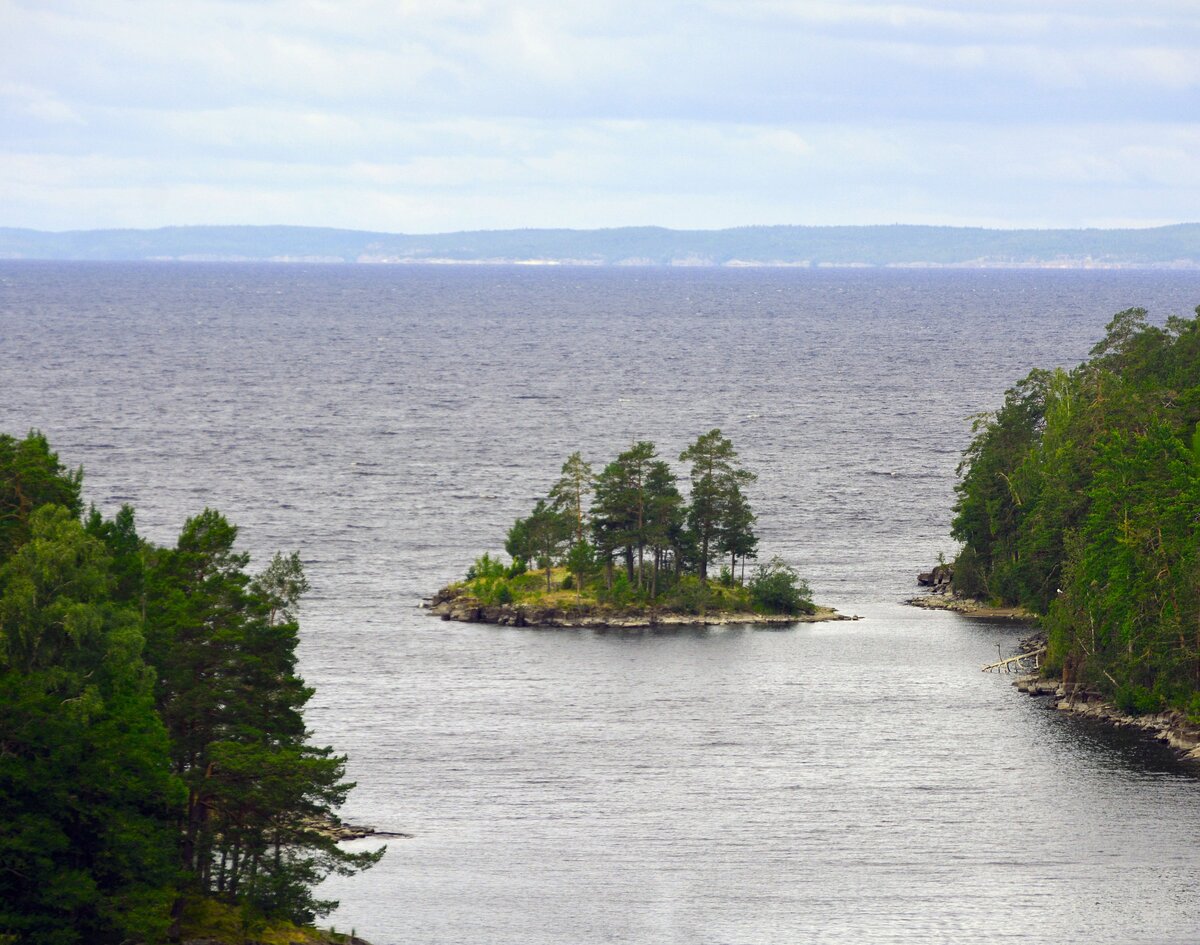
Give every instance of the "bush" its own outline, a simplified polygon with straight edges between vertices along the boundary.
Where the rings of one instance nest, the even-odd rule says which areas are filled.
[[[515,599],[513,589],[502,574],[483,577],[478,577],[469,584],[471,593],[484,605],[491,605],[512,603]]]
[[[718,582],[721,586],[728,588],[733,587],[735,582],[734,576],[729,566],[723,565],[720,570]]]
[[[712,595],[709,588],[704,585],[695,575],[682,575],[678,583],[672,590],[667,602],[669,607],[684,613],[693,614],[701,614],[707,610],[712,601]]]
[[[614,576],[611,589],[606,590],[598,597],[616,606],[626,606],[633,597],[634,589],[630,584],[624,570],[618,570]]]
[[[561,589],[566,590],[571,590],[575,588],[575,582],[572,575],[568,573],[561,582]]]
[[[757,567],[748,585],[752,602],[756,608],[768,613],[777,613],[793,615],[814,612],[815,608],[811,601],[811,591],[807,583],[779,557],[774,557],[766,564]]]
[[[1130,715],[1139,715],[1154,714],[1162,711],[1164,707],[1164,700],[1160,694],[1151,690],[1144,686],[1133,684],[1125,684],[1116,690],[1114,701],[1118,709]]]
[[[506,575],[506,566],[497,558],[492,558],[488,553],[484,553],[481,557],[477,558],[466,573],[465,580],[470,582],[480,578],[500,578]]]
[[[518,557],[513,560],[511,565],[506,572],[506,576],[510,579],[524,575],[527,570],[527,562],[522,558]]]

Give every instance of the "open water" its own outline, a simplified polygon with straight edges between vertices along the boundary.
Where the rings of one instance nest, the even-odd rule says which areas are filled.
[[[1157,316],[1189,314],[1200,299],[1200,273],[1040,271],[761,271],[0,263],[0,431],[44,430],[67,463],[85,465],[87,496],[106,511],[133,502],[144,536],[168,543],[188,515],[213,505],[241,525],[244,544],[261,562],[274,549],[300,549],[314,589],[303,615],[302,671],[318,689],[308,717],[319,738],[349,753],[357,787],[347,818],[409,833],[372,872],[325,886],[342,904],[331,921],[376,943],[539,945],[610,943],[1180,943],[1200,941],[1200,781],[1157,747],[1051,713],[978,667],[1013,648],[1021,628],[903,607],[915,573],[954,548],[948,534],[956,462],[970,435],[968,416],[998,406],[1004,390],[1032,367],[1076,363],[1118,310],[1141,304]],[[575,448],[600,466],[635,439],[652,439],[668,459],[714,425],[731,436],[752,471],[763,553],[785,556],[811,580],[818,599],[864,619],[775,630],[736,628],[660,633],[541,631],[441,623],[416,608],[422,596],[457,576],[542,494]]]

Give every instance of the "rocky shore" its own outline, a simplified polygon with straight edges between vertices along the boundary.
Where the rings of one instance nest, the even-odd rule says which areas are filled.
[[[1037,619],[1035,614],[1021,607],[994,607],[978,600],[959,596],[951,592],[919,596],[907,599],[906,604],[924,609],[939,610],[946,610],[975,617],[1033,622]]]
[[[936,566],[928,572],[917,574],[917,584],[930,589],[927,594],[907,599],[906,604],[925,609],[950,611],[969,616],[996,619],[1006,619],[1032,622],[1037,620],[1036,615],[1021,607],[995,607],[976,599],[959,595],[953,588],[954,564],[944,563]]]
[[[564,606],[543,606],[518,603],[486,605],[460,587],[450,586],[442,589],[430,599],[428,607],[431,614],[445,620],[538,628],[564,628],[627,629],[745,624],[782,626],[800,623],[853,620],[860,618],[841,614],[831,608],[817,606],[813,613],[792,615],[715,611],[692,614],[653,608],[613,608],[587,603]]]
[[[1176,711],[1135,716],[1122,711],[1096,693],[1073,687],[1069,690],[1060,679],[1046,678],[1034,674],[1020,677],[1013,682],[1018,690],[1032,696],[1047,699],[1049,708],[1099,720],[1118,727],[1136,729],[1144,732],[1156,740],[1171,747],[1187,758],[1200,760],[1200,727],[1191,721],[1182,713]]]

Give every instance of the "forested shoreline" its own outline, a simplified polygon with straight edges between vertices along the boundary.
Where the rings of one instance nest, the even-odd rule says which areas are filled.
[[[236,550],[237,528],[211,508],[187,520],[174,547],[158,547],[137,535],[134,510],[126,504],[110,519],[82,505],[82,470],[65,469],[43,435],[33,432],[22,439],[0,434],[0,838],[0,944],[155,943],[219,929],[249,938],[267,928],[308,924],[337,905],[313,895],[322,876],[368,868],[383,852],[347,853],[321,829],[354,786],[345,779],[346,758],[312,742],[302,712],[313,692],[295,672],[299,602],[308,587],[298,555],[277,554],[262,571],[251,572],[249,555]]]
[[[1143,308],[1116,314],[1087,360],[1072,371],[1036,369],[1009,390],[999,411],[976,418],[975,435],[962,460],[952,534],[964,544],[955,561],[954,584],[958,593],[1005,605],[1023,606],[1039,615],[1047,635],[1046,674],[1060,674],[1068,689],[1084,688],[1114,701],[1121,710],[1139,715],[1173,709],[1200,720],[1200,307],[1195,318],[1168,317],[1163,325],[1152,324]]]
[[[754,567],[747,579],[746,562],[758,558],[757,518],[744,491],[757,477],[742,466],[731,441],[714,427],[678,454],[679,461],[688,464],[689,494],[685,499],[672,468],[649,440],[636,442],[596,473],[577,451],[566,459],[559,478],[526,518],[517,519],[507,533],[505,547],[510,563],[486,552],[469,568],[464,581],[444,589],[433,600],[442,615],[489,621],[562,625],[573,617],[651,612],[698,615],[715,612],[795,616],[815,614],[810,589],[793,568],[777,556]],[[716,580],[710,580],[710,566],[721,563]]]

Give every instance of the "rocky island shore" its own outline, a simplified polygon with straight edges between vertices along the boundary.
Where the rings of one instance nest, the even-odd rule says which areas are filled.
[[[461,585],[450,585],[437,592],[430,600],[428,606],[430,614],[445,620],[537,628],[610,628],[625,629],[745,624],[782,626],[803,623],[854,620],[859,618],[842,614],[831,608],[814,605],[812,613],[788,614],[763,614],[750,611],[709,610],[701,613],[689,613],[656,606],[610,606],[588,601],[550,605],[538,603],[484,604]]]
[[[968,616],[995,619],[1006,619],[1019,621],[1036,622],[1037,616],[1023,607],[1015,606],[994,606],[984,601],[958,594],[953,587],[954,566],[950,562],[936,565],[931,571],[918,574],[917,584],[928,589],[928,593],[904,600],[908,605],[931,610],[946,610]]]

